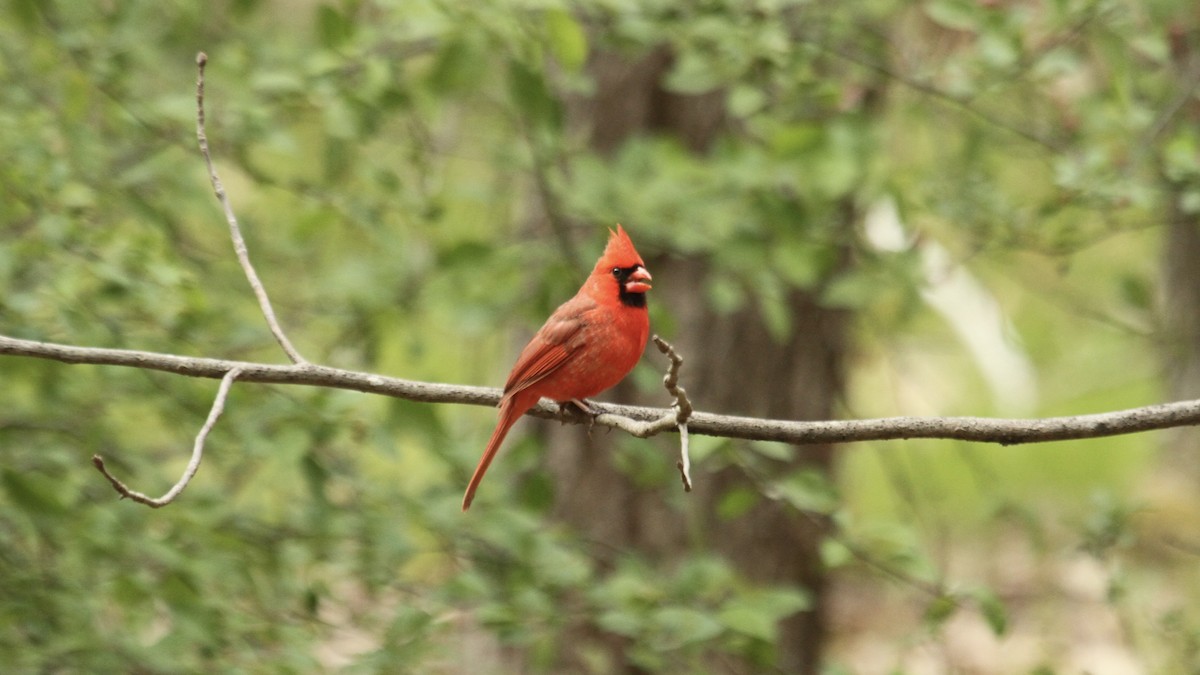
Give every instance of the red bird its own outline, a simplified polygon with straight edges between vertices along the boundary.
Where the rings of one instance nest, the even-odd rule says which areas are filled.
[[[612,232],[605,250],[581,289],[555,311],[522,351],[508,377],[500,404],[499,420],[465,492],[461,510],[469,509],[479,485],[511,426],[544,396],[565,405],[571,401],[586,409],[585,399],[614,386],[630,372],[642,355],[650,331],[645,293],[650,289],[651,276],[624,229],[618,224],[616,232]]]

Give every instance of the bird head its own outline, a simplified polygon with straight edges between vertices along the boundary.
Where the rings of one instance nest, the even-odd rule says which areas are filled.
[[[611,231],[608,243],[593,272],[594,277],[606,276],[614,279],[618,290],[618,296],[622,303],[630,306],[645,307],[645,293],[652,288],[649,282],[652,278],[645,265],[622,226],[618,224],[616,231]]]

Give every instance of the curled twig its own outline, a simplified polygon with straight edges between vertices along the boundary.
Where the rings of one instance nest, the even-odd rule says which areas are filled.
[[[683,359],[674,349],[672,345],[655,334],[653,340],[658,349],[669,358],[670,364],[663,380],[664,386],[671,395],[675,397],[676,402],[673,407],[676,413],[675,418],[680,434],[680,459],[677,464],[685,492],[689,492],[693,489],[690,474],[690,463],[688,433],[687,423],[693,412],[693,408],[683,387],[678,386],[678,375]]]
[[[205,443],[208,435],[224,411],[224,406],[233,382],[243,371],[239,368],[233,368],[226,373],[222,380],[207,419],[195,438],[191,459],[179,481],[162,497],[152,498],[140,492],[132,490],[108,471],[101,455],[93,455],[92,461],[97,470],[101,472],[121,496],[154,508],[160,508],[173,502],[187,486],[198,470],[203,454]]]
[[[664,387],[675,399],[675,403],[669,411],[655,419],[647,421],[635,419],[624,415],[611,413],[602,413],[593,418],[596,423],[620,429],[638,438],[647,438],[678,427],[681,439],[681,460],[677,463],[686,492],[691,490],[690,467],[690,460],[688,456],[688,434],[687,425],[694,411],[693,407],[683,387],[678,386],[678,373],[683,360],[675,351],[671,344],[655,335],[653,340],[658,349],[669,358],[670,364],[663,378]]]
[[[224,212],[237,258],[249,283],[257,298],[260,308],[273,335],[291,361],[297,365],[308,363],[290,342],[284,333],[277,319],[266,291],[249,259],[248,251],[235,215],[211,158],[205,128],[204,97],[204,74],[208,56],[203,52],[199,52],[196,60],[198,73],[196,88],[197,118],[197,141],[208,171],[213,190]]]
[[[683,388],[677,386],[678,370],[683,360],[674,351],[671,345],[656,335],[653,339],[658,348],[672,360],[663,379],[664,385],[676,399],[675,405],[668,411],[655,418],[635,418],[623,413],[629,407],[610,404],[591,404],[595,406],[615,411],[613,412],[602,412],[594,417],[594,422],[602,425],[620,429],[638,438],[647,438],[669,430],[687,422],[694,410]]]
[[[674,350],[672,345],[655,334],[652,339],[661,352],[669,358],[670,365],[663,379],[663,383],[668,392],[675,398],[676,422],[681,425],[686,424],[693,414],[694,410],[683,387],[678,386],[678,374],[684,359]]]

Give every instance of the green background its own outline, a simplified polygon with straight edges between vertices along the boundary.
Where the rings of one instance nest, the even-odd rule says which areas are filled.
[[[0,333],[37,340],[282,363],[236,260],[195,142],[194,55],[208,52],[208,137],[259,272],[293,343],[312,362],[426,381],[499,385],[523,336],[575,290],[611,224],[623,222],[644,254],[704,254],[721,273],[694,292],[723,312],[754,304],[777,336],[798,330],[781,299],[789,288],[821,288],[821,304],[855,312],[850,387],[839,407],[844,418],[905,414],[1050,416],[1102,411],[1168,400],[1162,366],[1173,346],[1161,279],[1168,213],[1200,212],[1194,79],[1196,16],[1184,3],[1056,0],[1052,2],[501,2],[45,2],[10,0],[0,19]],[[519,424],[468,518],[459,513],[461,490],[495,421],[489,408],[420,404],[335,390],[236,383],[197,477],[177,504],[157,511],[119,500],[87,460],[97,452],[135,489],[158,495],[178,478],[217,384],[146,371],[4,357],[0,365],[0,650],[15,672],[552,672],[570,621],[584,618],[625,640],[628,661],[645,671],[696,672],[771,668],[776,620],[807,606],[805,589],[752,585],[698,542],[681,563],[663,567],[630,550],[602,565],[594,544],[554,520],[536,441]],[[731,516],[768,497],[833,516],[844,534],[821,545],[834,581],[827,672],[1079,672],[1091,663],[1132,664],[1146,672],[1192,672],[1199,654],[1195,475],[1163,467],[1163,433],[1017,447],[919,440],[842,446],[835,481],[814,475],[763,495],[729,492],[719,506]],[[565,103],[593,90],[586,62],[600,48],[635,56],[663,43],[677,54],[666,87],[682,94],[721,90],[737,127],[701,157],[660,136],[637,137],[605,158],[588,151]],[[1008,401],[983,374],[983,362],[925,293],[957,269],[1003,318],[1003,342],[1034,374],[1031,395]],[[893,204],[904,229],[899,246],[877,246],[861,222],[849,234],[830,206],[844,198],[866,207]],[[694,438],[694,479],[714,465],[792,452],[779,446]],[[539,180],[572,222],[573,247],[529,223]],[[671,470],[651,477],[686,523],[689,504]],[[673,456],[675,438],[622,442],[623,454]],[[850,238],[855,265],[833,274],[828,243]],[[650,354],[632,377],[654,392],[663,360]],[[653,305],[653,327],[670,340],[678,322],[669,306]],[[945,253],[947,268],[925,267],[931,247]],[[597,648],[593,670],[613,668]]]

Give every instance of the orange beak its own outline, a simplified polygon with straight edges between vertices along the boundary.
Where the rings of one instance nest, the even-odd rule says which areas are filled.
[[[630,274],[625,283],[625,291],[635,293],[644,293],[652,288],[648,281],[652,280],[651,274],[643,267],[640,266]]]

